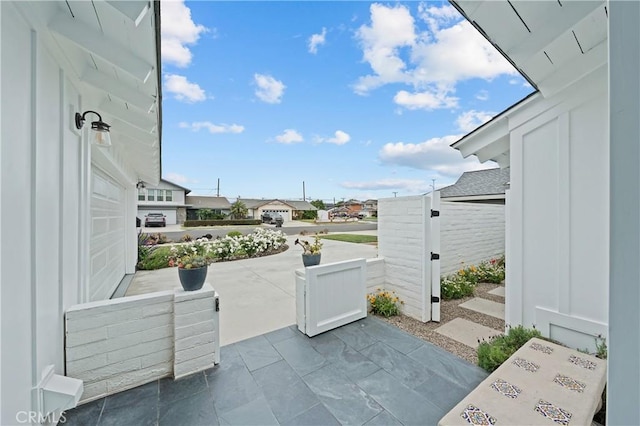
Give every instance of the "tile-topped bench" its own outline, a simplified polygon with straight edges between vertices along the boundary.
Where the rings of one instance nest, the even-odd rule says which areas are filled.
[[[594,415],[600,407],[602,394],[606,383],[606,361],[544,340],[533,338],[516,352],[440,420],[439,425],[492,425],[496,424],[541,425],[590,425]]]

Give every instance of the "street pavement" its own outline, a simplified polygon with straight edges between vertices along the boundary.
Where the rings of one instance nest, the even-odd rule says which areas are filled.
[[[296,320],[295,303],[295,270],[303,268],[301,256],[303,249],[293,244],[296,238],[312,240],[313,236],[292,235],[287,237],[288,250],[279,254],[257,258],[215,263],[209,267],[207,281],[220,295],[220,315],[221,345],[232,343],[295,324]],[[172,267],[153,271],[137,271],[127,291],[126,296],[173,289],[180,287],[177,270]],[[322,264],[361,258],[377,258],[377,246],[327,240],[323,240]],[[376,235],[377,230],[353,232]]]

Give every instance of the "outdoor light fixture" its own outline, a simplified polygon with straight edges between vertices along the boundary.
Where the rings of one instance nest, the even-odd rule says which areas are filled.
[[[146,187],[146,186],[142,180],[139,180],[136,185],[136,188],[139,189],[145,189]]]
[[[91,143],[103,147],[107,147],[111,146],[110,131],[109,129],[111,126],[102,121],[102,118],[100,114],[94,111],[88,110],[82,114],[78,113],[75,114],[75,124],[77,129],[81,129],[84,125],[86,113],[92,113],[98,116],[98,120],[91,122],[91,128],[90,135]]]

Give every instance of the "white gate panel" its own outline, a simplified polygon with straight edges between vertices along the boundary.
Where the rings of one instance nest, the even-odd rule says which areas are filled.
[[[112,294],[125,274],[125,189],[112,178],[93,166],[92,171],[91,200],[90,266],[89,301],[108,299]]]
[[[366,292],[366,259],[361,259],[347,261],[305,268],[305,278],[297,276],[298,288],[304,286],[304,291],[298,291],[298,311],[297,316],[299,329],[309,336],[313,336],[336,328],[366,317],[367,313]],[[300,302],[300,295],[304,301],[304,306]],[[304,313],[299,312],[304,307]]]

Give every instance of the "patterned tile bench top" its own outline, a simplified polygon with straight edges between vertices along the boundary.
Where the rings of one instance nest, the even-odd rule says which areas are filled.
[[[440,420],[439,425],[551,425],[590,425],[595,412],[599,409],[601,398],[606,382],[606,361],[539,339],[533,338],[490,375],[446,415]]]

